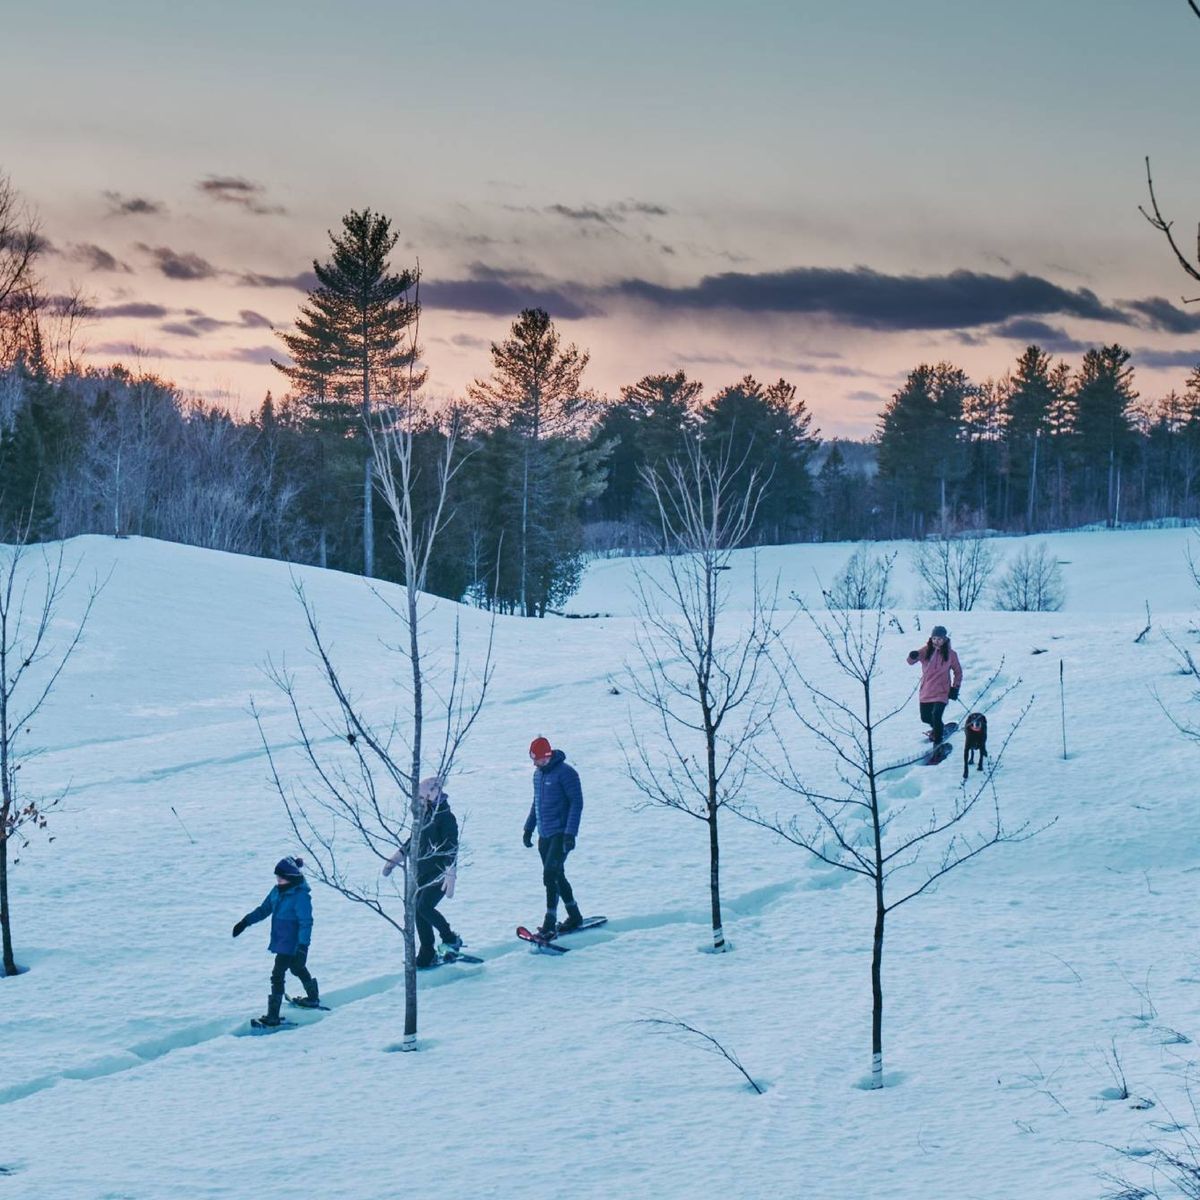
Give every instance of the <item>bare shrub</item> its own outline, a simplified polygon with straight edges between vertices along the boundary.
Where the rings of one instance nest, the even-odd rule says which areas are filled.
[[[1065,591],[1060,564],[1042,542],[1035,547],[1025,545],[1007,567],[995,585],[994,592],[996,607],[1003,611],[1037,612],[1058,611],[1063,607]]]
[[[917,544],[914,551],[914,566],[924,585],[923,603],[938,611],[970,611],[978,601],[988,583],[997,563],[997,553],[990,541],[975,531],[957,531],[947,528]]]
[[[847,610],[890,609],[897,602],[888,585],[896,554],[886,555],[873,554],[867,545],[861,545],[852,554],[835,583],[824,593],[827,607],[831,609]]]

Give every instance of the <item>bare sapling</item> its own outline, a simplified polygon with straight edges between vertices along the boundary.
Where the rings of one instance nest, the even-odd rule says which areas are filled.
[[[420,486],[420,466],[414,452],[417,435],[433,419],[418,401],[416,321],[407,376],[392,382],[390,399],[369,431],[374,455],[374,477],[391,519],[391,534],[405,575],[397,592],[379,585],[372,589],[399,636],[382,643],[387,659],[397,664],[388,684],[387,718],[373,717],[374,705],[352,692],[347,672],[336,663],[312,603],[299,583],[294,586],[330,709],[316,712],[301,705],[295,674],[273,665],[270,677],[285,696],[307,770],[285,783],[258,712],[260,733],[269,756],[274,784],[317,879],[388,921],[403,939],[405,984],[404,1050],[417,1049],[416,919],[418,895],[423,887],[447,887],[446,879],[422,879],[421,861],[446,855],[448,848],[424,843],[428,811],[420,792],[422,776],[446,781],[483,706],[491,676],[494,623],[489,627],[480,667],[472,670],[466,662],[457,615],[448,647],[429,626],[435,603],[424,591],[434,546],[451,516],[450,487],[462,463],[456,417],[445,426],[430,486]],[[383,866],[399,866],[395,872],[384,882]]]
[[[690,816],[706,825],[709,845],[709,889],[713,953],[729,950],[721,915],[719,818],[722,809],[739,800],[745,783],[755,740],[769,724],[773,688],[767,661],[775,605],[760,586],[756,568],[749,597],[735,608],[727,575],[735,551],[749,536],[763,485],[755,473],[743,481],[727,452],[710,458],[695,440],[682,456],[643,476],[657,505],[663,549],[661,573],[639,570],[636,579],[638,622],[635,659],[626,670],[630,690],[652,715],[655,737],[631,722],[631,743],[626,749],[627,769],[646,806],[658,805]]]
[[[890,803],[881,777],[890,768],[879,760],[881,730],[908,707],[908,698],[896,705],[880,704],[879,693],[889,615],[885,610],[830,610],[822,614],[805,609],[811,627],[836,667],[834,684],[818,684],[809,658],[800,659],[796,647],[780,637],[772,657],[781,681],[782,717],[772,722],[774,752],[757,756],[762,770],[798,803],[798,812],[768,815],[756,809],[738,808],[739,815],[771,831],[824,864],[863,879],[871,888],[874,919],[871,960],[872,1019],[870,1088],[883,1087],[883,953],[888,916],[937,886],[945,877],[995,846],[1022,842],[1037,832],[1026,821],[1014,828],[1005,827],[994,782],[1010,739],[1028,711],[1027,704],[975,786],[954,788],[940,804],[911,813],[903,803]],[[802,738],[808,742],[802,756],[795,743]]]
[[[11,976],[21,973],[14,954],[9,872],[32,832],[47,830],[49,814],[69,793],[67,787],[52,793],[40,792],[30,785],[28,767],[41,751],[30,739],[45,706],[81,640],[102,582],[94,583],[84,597],[79,616],[63,622],[63,608],[76,579],[78,566],[67,566],[63,545],[35,550],[28,545],[30,527],[27,521],[16,532],[12,544],[0,544],[0,951],[0,975]]]

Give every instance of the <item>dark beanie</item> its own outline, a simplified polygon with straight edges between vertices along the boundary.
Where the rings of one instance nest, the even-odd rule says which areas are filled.
[[[274,872],[277,877],[289,879],[298,879],[302,877],[303,858],[298,857],[284,857],[275,865]]]

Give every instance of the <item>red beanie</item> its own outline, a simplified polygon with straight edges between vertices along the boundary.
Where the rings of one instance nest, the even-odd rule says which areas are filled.
[[[548,739],[543,736],[539,736],[532,741],[529,751],[531,758],[549,757],[552,753],[552,746]]]

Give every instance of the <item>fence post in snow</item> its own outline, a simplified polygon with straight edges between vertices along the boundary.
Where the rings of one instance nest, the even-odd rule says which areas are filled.
[[[1062,732],[1063,760],[1067,760],[1067,749],[1065,719],[1065,698],[1064,675],[1064,663],[1060,657],[1060,701]]]

